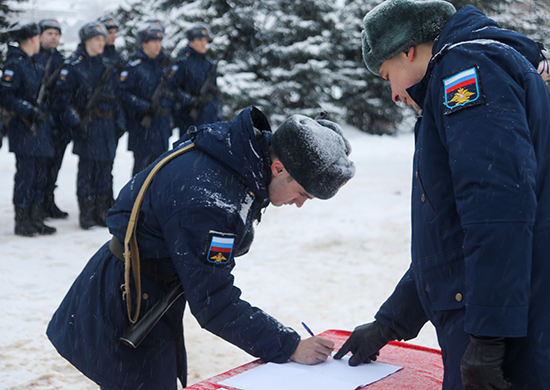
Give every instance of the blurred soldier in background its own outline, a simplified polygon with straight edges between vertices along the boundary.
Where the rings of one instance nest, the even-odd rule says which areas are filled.
[[[42,66],[44,73],[45,90],[47,103],[50,104],[52,99],[52,94],[55,84],[65,60],[62,54],[57,50],[62,32],[58,21],[54,19],[44,19],[39,22],[40,30],[40,52],[34,57],[35,61],[38,65]],[[44,213],[44,217],[59,219],[64,219],[68,217],[68,213],[61,211],[55,203],[54,198],[54,192],[58,175],[63,159],[66,148],[71,140],[70,132],[65,128],[61,127],[57,118],[53,117],[51,136],[54,149],[54,154],[53,158],[49,159],[46,168],[46,184],[44,190],[42,206]]]
[[[123,108],[128,114],[128,127],[129,131],[128,150],[134,151],[134,161],[133,176],[139,172],[168,150],[168,140],[171,135],[171,101],[166,98],[167,82],[171,72],[169,65],[170,57],[162,53],[162,40],[164,36],[161,26],[154,24],[148,24],[137,32],[138,42],[141,46],[136,56],[123,71],[120,76]]]
[[[115,61],[118,67],[120,65],[126,60],[116,51],[115,42],[120,24],[118,20],[114,16],[110,15],[106,15],[98,19],[98,22],[102,23],[105,27],[107,32],[105,39],[105,46],[104,51],[102,55],[107,58],[111,61]]]
[[[126,58],[116,51],[115,43],[120,25],[119,21],[112,15],[105,15],[97,20],[104,25],[107,31],[107,35],[105,39],[105,46],[102,56],[104,57],[114,64],[117,73],[117,77],[128,62]],[[118,140],[126,132],[126,117],[121,105],[120,104],[115,115],[115,128],[116,141],[115,151],[118,146]],[[113,183],[112,167],[111,167],[109,187],[109,208],[114,204]]]
[[[207,50],[208,41],[211,37],[210,29],[207,25],[200,23],[193,26],[186,31],[188,45],[181,52],[177,62],[173,69],[175,73],[172,81],[174,90],[177,91],[176,98],[180,106],[175,113],[175,125],[179,127],[182,136],[190,126],[197,126],[208,123],[213,123],[221,120],[218,98],[218,91],[216,83],[216,65],[205,57]]]
[[[40,214],[43,192],[46,182],[46,168],[48,160],[54,156],[54,150],[50,134],[51,121],[41,88],[43,81],[43,68],[37,65],[32,57],[40,51],[39,25],[33,22],[19,22],[9,31],[11,40],[18,43],[19,47],[9,45],[6,63],[4,69],[0,87],[0,105],[14,113],[8,125],[8,133],[10,149],[16,155],[16,172],[14,180],[14,190],[13,201],[15,208],[15,234],[23,236],[33,236],[37,234],[52,234],[56,232],[55,228],[45,225]]]
[[[80,211],[79,225],[84,229],[88,229],[95,225],[106,226],[106,212],[110,205],[110,176],[116,148],[115,123],[115,115],[118,108],[117,99],[119,87],[115,65],[102,57],[107,32],[103,24],[96,22],[90,22],[82,27],[79,32],[81,42],[74,55],[66,62],[56,86],[54,103],[56,111],[65,126],[70,127],[73,133],[74,145],[73,153],[79,156],[77,183],[77,194]]]

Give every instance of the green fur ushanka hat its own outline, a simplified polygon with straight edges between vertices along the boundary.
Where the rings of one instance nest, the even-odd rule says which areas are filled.
[[[362,45],[364,61],[369,71],[377,75],[380,66],[383,62],[408,49],[413,46],[434,40],[440,33],[446,23],[456,11],[453,5],[447,1],[437,0],[387,0],[377,6],[365,15],[363,22],[365,27],[362,33]]]

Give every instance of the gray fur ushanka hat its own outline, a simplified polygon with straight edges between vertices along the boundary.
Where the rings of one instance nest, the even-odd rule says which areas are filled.
[[[355,164],[348,159],[351,149],[349,142],[344,138],[340,126],[333,122],[321,119],[317,120],[301,115],[293,115],[284,121],[274,133],[271,142],[274,152],[290,175],[311,195],[320,199],[328,199],[334,196],[343,185],[355,175]]]
[[[99,22],[90,22],[81,27],[79,31],[79,36],[82,43],[98,35],[107,36],[107,31],[103,23]]]
[[[440,33],[446,23],[456,11],[451,3],[441,0],[387,0],[377,6],[365,15],[363,22],[365,27],[362,33],[362,41],[363,59],[369,71],[378,75],[380,66],[383,62],[408,49],[413,46],[434,40]]]

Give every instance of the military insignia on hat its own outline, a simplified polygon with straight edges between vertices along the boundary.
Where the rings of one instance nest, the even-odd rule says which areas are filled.
[[[444,90],[444,98],[445,110],[444,114],[447,115],[467,107],[484,104],[485,100],[483,94],[479,70],[476,65],[465,70],[463,70],[448,77],[443,80]]]
[[[203,256],[203,261],[209,265],[224,266],[228,265],[231,261],[233,256],[233,251],[235,243],[236,235],[228,233],[222,233],[210,231],[207,242],[208,244],[205,252]]]
[[[102,30],[101,26],[97,25],[99,26],[96,26],[96,28],[98,31],[102,31]]]
[[[68,71],[67,69],[63,69],[60,73],[60,80],[64,81],[65,80],[67,75],[68,75]]]
[[[3,75],[3,80],[7,82],[10,82],[13,77],[14,73],[14,71],[12,70],[6,70]]]

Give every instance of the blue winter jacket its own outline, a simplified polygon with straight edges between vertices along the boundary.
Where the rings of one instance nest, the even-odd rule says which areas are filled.
[[[166,56],[162,53],[154,59],[149,58],[140,48],[135,58],[131,61],[121,74],[120,78],[122,94],[121,98],[127,118],[129,136],[128,141],[128,149],[138,154],[159,155],[168,150],[168,141],[172,132],[172,126],[170,113],[172,102],[164,97],[160,99],[160,106],[168,112],[166,114],[153,117],[149,128],[142,127],[141,122],[149,108],[152,96],[166,69],[161,65]]]
[[[52,124],[51,116],[37,126],[35,135],[31,132],[30,127],[25,124],[21,117],[29,118],[32,108],[36,105],[43,74],[43,68],[35,62],[34,58],[29,57],[20,47],[9,46],[7,57],[0,86],[0,105],[14,114],[8,125],[8,134],[10,151],[18,155],[38,157],[53,157],[54,151],[50,133]],[[49,114],[49,107],[45,103],[39,108],[44,112]]]
[[[44,71],[50,58],[52,58],[50,65],[49,74],[52,75],[58,67],[62,66],[65,60],[65,58],[57,49],[53,49],[52,51],[44,49],[45,48],[41,47],[40,52],[33,57],[36,63],[40,65]]]
[[[107,62],[112,64],[114,60],[116,71],[115,69],[116,75],[113,76],[118,77],[121,72],[128,62],[126,57],[122,54],[117,51],[115,45],[109,45],[104,47],[104,51],[102,54],[102,56]],[[124,109],[120,103],[117,108],[115,119],[115,125],[117,137],[120,137],[127,130],[126,115]]]
[[[81,117],[100,77],[109,63],[100,56],[90,57],[81,43],[71,58],[67,60],[55,87],[53,108],[65,126],[72,128],[80,124]],[[94,110],[87,132],[87,137],[74,135],[74,144],[73,153],[83,158],[99,161],[112,161],[115,156],[117,142],[115,135],[115,120],[119,107],[117,100],[119,93],[119,79],[115,68],[103,90],[104,98]]]
[[[193,96],[198,96],[208,74],[214,64],[202,54],[188,46],[182,50],[176,63],[172,69],[176,72],[171,80],[171,89],[177,92],[176,97],[179,101],[178,110],[175,114],[175,125],[180,127],[180,134],[182,134],[191,126],[217,122],[221,120],[221,115],[219,106],[218,95],[206,105],[199,114],[196,121],[189,115],[190,103]]]
[[[124,280],[123,262],[113,256],[106,245],[97,252],[74,283],[49,325],[47,334],[61,355],[94,381],[109,389],[135,389],[140,388],[175,389],[177,371],[176,362],[176,346],[171,329],[180,329],[186,301],[192,313],[202,327],[265,361],[286,362],[299,344],[299,335],[259,309],[240,299],[241,292],[233,283],[232,269],[235,265],[234,254],[246,250],[246,237],[260,212],[268,203],[268,184],[271,178],[268,147],[271,137],[268,122],[260,111],[252,107],[245,110],[231,122],[222,122],[202,127],[192,135],[197,149],[174,159],[158,172],[144,198],[137,227],[137,239],[141,258],[153,259],[164,276],[177,276],[184,287],[185,296],[176,302],[136,350],[121,344],[117,341],[129,324],[125,303],[122,299],[120,287]],[[108,225],[111,233],[123,243],[132,207],[143,182],[155,163],[133,178],[121,191],[115,205],[109,210]],[[162,296],[163,286],[142,275],[144,299],[141,310],[142,314]],[[216,247],[220,240],[228,243],[223,257]],[[174,147],[158,160],[189,143],[183,140]]]
[[[51,59],[49,67],[49,74],[48,79],[54,76],[54,73],[59,70],[60,71],[64,64],[65,58],[57,49],[47,50],[41,47],[40,52],[33,57],[36,63],[40,65],[45,73],[48,62]],[[60,128],[61,125],[60,120],[55,114],[55,109],[51,109],[53,123],[52,127],[60,130],[55,134],[69,142],[71,138],[70,129]],[[47,104],[51,106],[54,100],[54,94],[53,94],[56,84],[57,79],[52,81],[50,87],[47,93]]]
[[[423,115],[417,124],[412,191],[412,262],[409,270],[376,315],[377,320],[395,329],[406,339],[413,338],[428,319],[434,323],[441,339],[450,311],[464,310],[462,327],[466,334],[512,338],[516,338],[508,353],[514,356],[508,375],[523,389],[541,389],[550,383],[550,306],[550,265],[550,93],[536,70],[539,60],[539,47],[523,35],[503,29],[472,6],[466,6],[457,12],[444,27],[433,48],[433,57],[422,80],[407,91],[423,110]],[[541,375],[534,379],[522,378],[526,366]],[[443,345],[444,355],[464,346]]]

